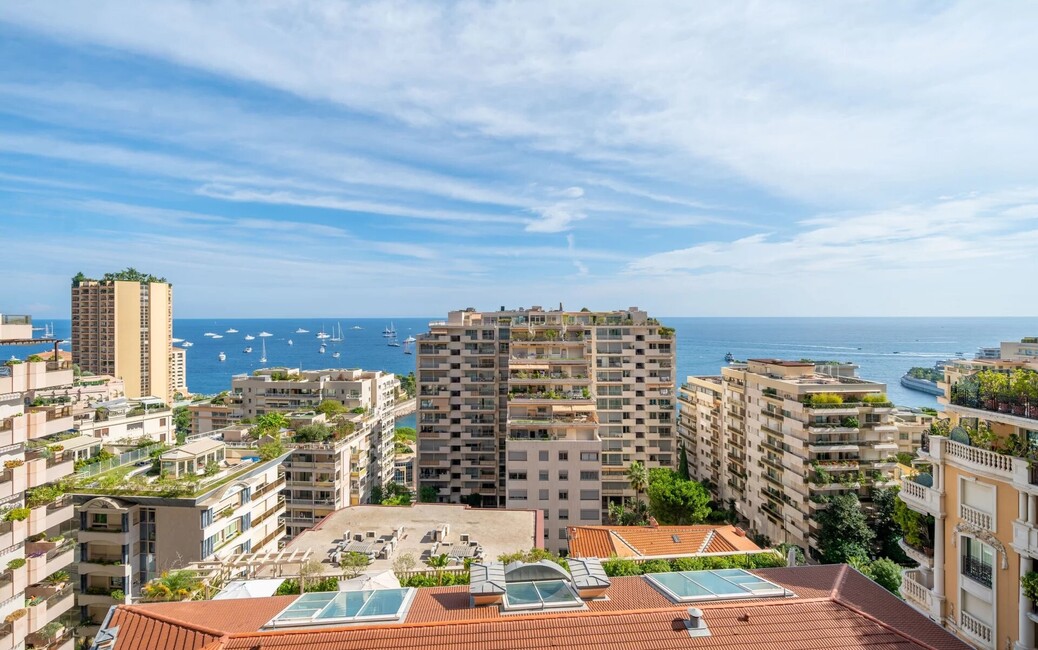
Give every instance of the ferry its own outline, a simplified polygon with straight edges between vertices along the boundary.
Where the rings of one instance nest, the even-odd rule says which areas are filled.
[[[933,395],[938,396],[944,395],[944,391],[938,385],[936,381],[920,377],[915,377],[911,376],[913,368],[904,374],[900,379],[900,384],[904,387],[908,389]],[[943,376],[943,368],[949,362],[945,361],[937,361],[932,370],[926,369],[931,377]]]

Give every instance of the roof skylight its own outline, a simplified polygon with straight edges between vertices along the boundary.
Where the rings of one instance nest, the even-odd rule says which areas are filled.
[[[395,589],[307,593],[298,598],[269,623],[268,627],[310,626],[358,622],[381,621],[398,621],[403,618],[414,597],[415,589],[411,588]]]
[[[541,580],[526,582],[512,582],[506,584],[504,601],[505,609],[509,610],[532,609],[551,609],[558,608],[579,607],[583,605],[583,601],[578,597],[564,580]]]
[[[653,573],[644,575],[654,586],[676,602],[685,602],[734,599],[774,597],[788,595],[788,591],[781,587],[756,575],[741,569],[722,569],[718,570],[660,573]]]

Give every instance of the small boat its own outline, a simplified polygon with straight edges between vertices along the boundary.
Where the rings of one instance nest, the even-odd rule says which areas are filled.
[[[383,332],[383,336],[389,338],[396,336],[396,332],[395,327],[391,321],[390,326],[386,327]]]
[[[238,330],[233,328],[230,328],[226,330],[225,333],[230,334],[238,333]]]
[[[254,348],[250,347],[245,347],[247,348],[244,348],[243,352],[247,354],[252,352]]]
[[[226,356],[224,352],[220,352],[218,355],[218,359],[222,362],[226,360]]]
[[[250,341],[255,339],[256,337],[250,334],[247,334],[244,338],[244,340]]]
[[[260,361],[262,363],[266,363],[267,361],[266,353],[265,348],[265,340],[263,340],[262,343],[262,351]]]
[[[337,323],[338,328],[338,332],[333,331],[333,335],[328,339],[333,342],[339,342],[343,340],[343,336],[342,332],[341,323]]]
[[[387,343],[388,346],[393,347],[401,347],[401,344],[394,338],[390,338]]]
[[[332,336],[324,331],[324,327],[322,323],[322,327],[320,331],[316,334],[316,338],[320,340],[328,339]]]
[[[173,343],[181,343],[185,340],[178,338],[172,338],[171,341]]]
[[[326,351],[326,346],[322,343],[320,347],[319,348],[319,353],[324,354]]]
[[[303,329],[305,328],[300,327],[294,332],[297,334],[302,334],[309,333],[309,330]]]
[[[189,341],[185,341],[182,343],[182,347],[186,348],[188,347],[192,347],[193,345],[193,343]]]
[[[206,337],[213,337],[217,336],[217,334],[212,332],[208,332],[204,333],[205,338]]]
[[[222,339],[223,337],[222,335],[218,334],[214,334],[211,338],[215,340],[216,339]]]
[[[293,345],[293,343],[292,339],[288,339],[287,342],[288,345]]]
[[[731,352],[727,352],[724,357],[724,360],[728,363],[734,362],[735,358]]]
[[[413,350],[411,346],[417,341],[413,336],[408,336],[404,341],[404,348],[403,352],[406,354],[413,354]]]
[[[261,331],[258,336],[261,337],[269,337],[273,336],[273,334],[265,331]]]
[[[354,325],[351,329],[355,330],[359,330],[364,329],[360,326]]]
[[[336,351],[337,352],[333,352],[332,357],[335,358],[339,358],[340,356],[340,352]]]

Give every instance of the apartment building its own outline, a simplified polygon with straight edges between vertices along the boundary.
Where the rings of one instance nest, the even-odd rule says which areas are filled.
[[[77,276],[73,281],[71,291],[72,352],[74,361],[83,371],[118,377],[124,381],[126,396],[133,398],[153,396],[171,404],[177,381],[174,377],[172,343],[172,286],[161,279],[124,272],[106,275],[101,281]]]
[[[187,378],[187,349],[179,347],[172,347],[170,355],[170,365],[171,371],[170,390],[174,396],[177,394],[184,395],[188,395]]]
[[[207,403],[191,404],[187,408],[191,418],[191,435],[197,435],[204,434],[237,425],[244,416],[240,399],[236,399],[231,396],[221,396]]]
[[[233,377],[231,400],[242,415],[251,418],[275,411],[287,414],[293,429],[312,423],[326,423],[325,416],[314,412],[323,400],[336,400],[347,410],[328,423],[338,432],[334,438],[323,442],[285,442],[294,451],[285,462],[286,496],[288,506],[286,535],[290,538],[315,525],[337,509],[369,502],[374,486],[383,486],[394,479],[395,398],[400,381],[391,373],[353,369],[307,370],[286,368],[271,368]],[[199,408],[196,412],[201,423],[204,410]]]
[[[1021,587],[1023,579],[1037,580],[1035,561],[1038,556],[1038,470],[1034,463],[1038,451],[1038,339],[1002,343],[999,357],[957,361],[945,367],[944,396],[938,398],[947,419],[936,423],[918,453],[921,474],[903,480],[899,497],[910,509],[933,518],[923,519],[906,550],[919,564],[918,568],[905,572],[901,590],[906,601],[977,648],[1035,648],[1036,605]]]
[[[260,460],[255,449],[228,446],[221,441],[202,439],[165,451],[158,459],[159,476],[150,474],[149,467],[127,466],[135,468],[126,476],[122,467],[103,473],[73,495],[78,522],[78,603],[82,620],[80,636],[92,637],[111,606],[140,596],[142,586],[163,572],[203,560],[225,559],[235,554],[276,550],[284,532],[284,480],[278,467],[288,454],[265,461]]]
[[[491,507],[534,508],[545,512],[545,546],[554,550],[565,550],[567,526],[598,524],[609,502],[636,496],[625,476],[628,467],[637,460],[649,467],[674,467],[677,439],[673,420],[675,356],[672,331],[636,308],[606,312],[550,310],[535,308],[492,312],[454,311],[419,338],[417,353],[417,486],[436,488],[440,501]]]
[[[72,472],[79,444],[62,445],[70,440],[68,431],[73,425],[72,411],[68,405],[25,406],[38,401],[37,392],[71,386],[74,378],[70,363],[59,361],[47,361],[35,354],[21,360],[10,360],[0,366],[0,460],[3,464],[0,482],[0,569],[0,644],[0,650],[16,649],[31,646],[70,650],[74,644],[70,634],[74,601],[68,570],[73,566],[74,541],[70,533],[72,522],[72,504],[54,486]],[[57,341],[33,338],[31,316],[0,315],[0,345],[38,345]]]
[[[717,501],[735,509],[753,531],[771,543],[787,542],[813,549],[818,528],[813,515],[826,507],[826,498],[836,494],[854,492],[868,510],[872,489],[897,485],[899,473],[896,453],[913,451],[911,435],[902,435],[892,417],[893,405],[886,400],[885,385],[857,378],[853,364],[815,366],[812,362],[754,359],[723,368],[719,377],[690,377],[681,390],[680,440],[686,447],[692,477],[705,483]]]
[[[77,433],[109,442],[142,441],[146,439],[171,445],[176,438],[172,412],[169,406],[154,398],[145,398],[133,400],[125,398],[118,398],[110,401],[94,403],[90,408],[76,412],[74,429]]]

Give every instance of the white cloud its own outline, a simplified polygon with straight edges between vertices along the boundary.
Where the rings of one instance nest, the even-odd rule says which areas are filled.
[[[542,233],[557,233],[569,230],[574,222],[584,219],[586,215],[576,209],[569,203],[560,203],[549,206],[532,208],[532,211],[538,214],[540,218],[528,222],[525,229],[527,232]]]

